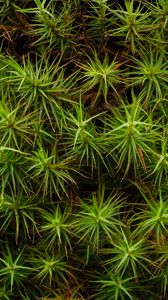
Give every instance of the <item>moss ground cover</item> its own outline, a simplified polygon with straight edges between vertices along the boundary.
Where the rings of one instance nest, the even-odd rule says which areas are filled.
[[[0,0],[0,7],[0,300],[143,300],[168,299],[168,123],[168,0],[125,0],[121,1],[99,0]]]

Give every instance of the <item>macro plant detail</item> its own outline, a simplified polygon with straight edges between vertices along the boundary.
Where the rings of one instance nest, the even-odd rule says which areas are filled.
[[[106,42],[106,39],[109,33],[108,34],[108,29],[110,25],[109,19],[108,17],[110,13],[108,4],[106,0],[95,0],[91,2],[90,3],[90,15],[87,16],[89,23],[90,24],[86,23],[86,24],[88,27],[88,35],[90,38],[91,39],[92,37],[92,42],[96,42],[98,41],[103,44],[103,42]]]
[[[168,183],[168,136],[167,132],[168,110],[168,70],[167,66],[168,54],[167,30],[168,24],[168,0],[127,0],[121,1],[99,0],[0,0],[0,7],[0,300],[160,300],[168,300],[168,243]]]
[[[74,38],[74,34],[71,32],[74,32],[74,25],[73,27],[74,19],[74,14],[72,10],[72,6],[71,1],[64,2],[60,5],[52,1],[46,2],[48,1],[43,1],[35,0],[36,8],[31,10],[30,8],[28,11],[30,13],[35,14],[34,19],[34,23],[29,33],[29,34],[38,38],[34,42],[34,44],[43,45],[47,47],[52,47],[54,43],[54,45],[63,50],[66,46],[67,41],[72,42],[72,38]]]
[[[146,195],[142,190],[141,192],[146,204],[144,207],[140,208],[140,212],[135,216],[134,215],[133,219],[136,223],[137,219],[139,223],[137,227],[137,231],[140,235],[145,236],[151,236],[155,239],[158,244],[164,243],[166,239],[168,231],[167,227],[168,225],[167,219],[168,213],[168,202],[166,197],[159,192],[156,193],[156,195]]]
[[[1,102],[0,109],[1,137],[1,141],[2,145],[10,147],[15,147],[19,149],[21,147],[17,144],[19,143],[20,144],[24,141],[28,143],[32,143],[33,134],[33,130],[32,126],[36,121],[34,113],[30,113],[25,116],[24,116],[22,112],[23,108],[22,106],[18,106],[17,105],[15,109],[10,108],[10,103],[5,103],[6,101],[2,99]]]
[[[154,184],[158,186],[159,188],[161,185],[161,184],[167,181],[167,170],[168,162],[167,143],[166,138],[164,133],[163,137],[160,142],[161,143],[160,148],[160,152],[156,153],[155,152],[154,158],[150,167],[149,177],[150,176],[152,176],[154,180]]]
[[[68,182],[75,184],[75,182],[71,176],[69,172],[70,167],[69,166],[70,161],[71,163],[72,157],[69,157],[64,159],[60,161],[58,155],[54,152],[57,150],[53,148],[51,155],[46,150],[41,147],[36,151],[34,151],[30,157],[28,155],[27,160],[31,161],[31,165],[28,169],[28,172],[30,175],[32,181],[32,183],[37,181],[35,180],[40,180],[41,182],[38,188],[40,192],[42,189],[43,191],[43,199],[48,193],[51,197],[54,191],[59,198],[61,197],[60,192],[61,189],[64,193],[67,193],[65,188],[65,184]]]
[[[21,191],[21,195],[10,195],[2,193],[1,196],[0,206],[1,218],[1,226],[0,230],[2,235],[11,227],[15,224],[14,226],[15,228],[15,243],[18,244],[19,242],[20,231],[24,233],[25,239],[27,238],[31,239],[30,235],[34,234],[35,230],[38,234],[38,230],[37,225],[35,219],[35,211],[41,210],[36,205],[32,203],[34,199],[28,198],[26,195],[25,197]]]
[[[12,188],[12,191],[15,192],[17,187],[23,189],[27,194],[29,189],[29,188],[25,180],[26,176],[26,167],[24,170],[25,162],[25,161],[22,155],[18,155],[18,153],[23,153],[21,152],[13,151],[13,148],[7,148],[0,152],[1,161],[0,163],[1,169],[0,173],[1,181],[1,187],[3,191],[6,187],[8,190]]]
[[[154,144],[152,145],[156,140],[158,136],[157,133],[157,126],[151,122],[149,122],[149,117],[146,113],[142,108],[139,102],[135,98],[133,93],[132,97],[133,99],[133,103],[126,105],[127,104],[121,105],[118,109],[114,108],[111,113],[105,120],[106,140],[106,145],[109,150],[108,156],[109,155],[113,156],[113,152],[115,154],[113,158],[117,160],[118,169],[126,169],[124,173],[126,176],[132,164],[135,174],[136,174],[137,165],[140,163],[145,173],[147,169],[146,160],[149,156],[154,150]]]
[[[103,154],[104,154],[103,139],[103,134],[101,137],[101,133],[97,132],[94,124],[101,114],[102,113],[89,117],[84,113],[81,100],[79,105],[75,104],[72,107],[73,110],[69,111],[65,116],[65,120],[69,126],[66,127],[65,138],[66,143],[67,155],[70,156],[76,157],[76,160],[79,161],[79,167],[86,162],[88,163],[86,164],[91,166],[92,174],[94,169],[98,166],[100,160],[107,168]]]
[[[150,3],[150,4],[145,1],[152,13],[153,21],[153,23],[159,26],[160,24],[164,30],[166,30],[167,26],[168,17],[168,4],[166,0],[159,0],[155,2],[157,3]],[[160,23],[159,22],[160,20]]]
[[[90,252],[99,252],[99,248],[104,244],[106,240],[112,241],[114,236],[115,236],[120,232],[120,228],[123,224],[119,217],[120,210],[122,209],[124,200],[121,196],[114,193],[105,198],[105,188],[103,185],[97,195],[91,195],[90,203],[83,200],[79,205],[80,209],[76,218],[74,218],[74,232],[79,238],[79,242],[83,242],[87,247],[89,257]]]
[[[36,251],[35,250],[34,256],[31,261],[32,266],[35,270],[36,276],[35,274],[35,279],[41,283],[45,282],[51,286],[53,281],[57,284],[69,285],[67,280],[66,275],[71,276],[72,276],[70,271],[68,269],[68,264],[55,255],[51,253]]]
[[[66,96],[67,92],[71,89],[74,83],[74,79],[70,77],[71,78],[65,78],[64,73],[64,68],[60,66],[60,59],[56,59],[52,64],[49,63],[49,59],[43,55],[39,60],[37,56],[34,64],[28,56],[27,60],[23,57],[22,65],[19,65],[17,61],[12,57],[5,59],[6,72],[6,76],[2,80],[2,85],[4,80],[9,84],[13,86],[13,90],[15,88],[16,102],[19,96],[19,101],[24,104],[24,111],[30,110],[39,110],[38,116],[40,120],[44,117],[48,119],[54,131],[59,124],[58,120],[61,116],[61,101],[67,101]],[[25,118],[30,117],[27,113]],[[17,111],[13,112],[14,117]],[[68,102],[71,102],[70,98]],[[20,109],[21,104],[18,108]],[[26,119],[25,122],[26,125]]]
[[[98,294],[95,294],[96,299],[103,300],[107,299],[107,297],[115,300],[118,299],[125,299],[127,296],[127,299],[131,299],[131,300],[135,299],[132,294],[133,290],[135,289],[135,285],[131,282],[132,280],[133,279],[129,277],[125,278],[119,275],[115,275],[111,272],[108,272],[104,277],[103,279],[99,279],[97,280],[97,284],[99,284],[99,292],[96,293]]]
[[[151,14],[149,10],[150,9],[146,9],[145,15],[143,12],[144,7],[142,3],[141,2],[137,3],[137,1],[133,0],[127,1],[129,0],[124,0],[123,2],[123,6],[118,3],[116,9],[110,8],[110,10],[112,10],[113,15],[116,17],[114,25],[113,24],[113,19],[111,18],[112,27],[113,26],[115,26],[114,29],[109,30],[109,34],[116,36],[122,37],[123,38],[122,43],[124,42],[126,46],[131,47],[132,54],[136,52],[136,48],[140,43],[140,46],[147,37],[146,32],[152,30],[151,25],[150,27]]]
[[[167,63],[164,56],[164,52],[159,54],[155,53],[154,54],[152,50],[150,50],[149,54],[145,54],[143,50],[140,54],[140,59],[133,57],[134,65],[132,66],[133,70],[130,74],[130,81],[132,85],[136,86],[140,84],[142,87],[146,95],[147,100],[151,97],[152,93],[156,98],[162,97],[162,94],[165,89],[167,92],[167,80],[168,82],[167,75],[168,77]],[[142,58],[143,55],[143,60]]]
[[[11,291],[11,295],[13,290],[14,284],[18,287],[22,286],[24,281],[31,269],[31,268],[23,264],[22,257],[22,252],[19,253],[16,259],[14,259],[11,252],[10,251],[8,246],[7,245],[7,250],[5,254],[4,252],[2,258],[0,258],[1,270],[0,274],[1,282],[5,281],[6,277],[7,278]]]
[[[107,249],[103,249],[103,254],[111,257],[104,261],[104,263],[109,267],[112,272],[113,270],[115,274],[121,274],[123,275],[131,272],[132,274],[135,278],[135,280],[138,280],[138,267],[143,268],[147,270],[147,266],[150,262],[150,261],[147,256],[148,248],[146,244],[145,246],[145,239],[142,238],[138,239],[137,238],[134,232],[132,233],[131,234],[129,230],[122,230],[116,241],[112,242],[112,247]]]
[[[93,54],[93,59],[89,57],[88,58],[88,63],[82,64],[83,63],[78,63],[78,64],[82,71],[82,76],[81,81],[82,79],[81,91],[85,92],[91,89],[96,86],[98,87],[95,99],[93,101],[93,105],[92,103],[93,107],[97,101],[101,93],[102,93],[104,98],[105,103],[107,106],[107,97],[109,89],[110,88],[118,95],[117,91],[116,86],[117,85],[122,82],[121,78],[120,77],[120,73],[121,73],[119,69],[120,65],[114,57],[113,61],[110,64],[108,56],[105,52],[105,54],[103,62],[101,62],[96,53],[95,51]]]
[[[55,208],[54,212],[48,212],[46,211],[42,212],[42,224],[40,230],[40,232],[44,234],[44,237],[42,241],[42,245],[46,245],[47,243],[47,248],[45,249],[51,249],[50,250],[57,247],[58,251],[62,251],[64,246],[66,253],[67,251],[67,247],[71,247],[71,238],[72,232],[71,228],[72,226],[69,220],[68,219],[69,215],[67,207],[62,213],[60,207],[57,205]],[[45,238],[45,234],[46,232],[46,236]]]

